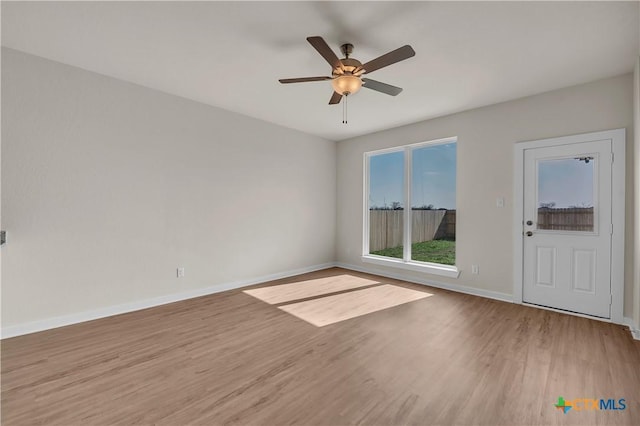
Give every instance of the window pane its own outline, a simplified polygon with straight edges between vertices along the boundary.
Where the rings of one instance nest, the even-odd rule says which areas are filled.
[[[455,265],[456,213],[456,143],[449,143],[418,148],[412,151],[411,207],[412,227],[412,243],[411,256],[412,260],[442,264]]]
[[[404,210],[403,200],[404,174],[404,151],[395,152],[371,156],[369,164],[369,252],[376,255],[398,258],[403,258],[403,230],[404,222],[403,218]]]
[[[594,232],[594,164],[597,159],[587,156],[583,157],[547,160],[538,161],[538,208],[537,229],[544,230],[579,231]]]

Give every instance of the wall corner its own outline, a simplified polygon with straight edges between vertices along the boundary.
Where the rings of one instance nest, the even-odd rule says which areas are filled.
[[[634,162],[633,168],[634,178],[634,186],[633,190],[634,196],[634,242],[633,265],[634,269],[633,274],[633,324],[635,329],[640,329],[640,51],[636,60],[634,70],[633,116],[634,128],[633,142]]]

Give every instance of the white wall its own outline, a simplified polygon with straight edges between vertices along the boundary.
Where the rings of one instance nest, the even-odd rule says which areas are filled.
[[[136,302],[324,264],[334,260],[336,194],[335,143],[278,126],[9,49],[2,48],[2,227],[8,231],[9,242],[2,250],[2,324],[4,328]],[[186,278],[175,278],[177,266],[186,267]]]
[[[414,124],[338,143],[336,168],[336,143],[10,49],[2,48],[2,228],[9,231],[9,242],[2,250],[2,330],[116,306],[180,294],[226,288],[227,284],[308,268],[334,261],[387,274],[400,271],[360,262],[362,234],[362,155],[365,151],[458,135],[458,265],[463,271],[458,281],[411,272],[401,272],[406,278],[446,282],[509,297],[512,290],[511,220],[512,204],[512,145],[519,141],[623,127],[627,129],[627,170],[634,170],[633,123],[633,78],[630,74]],[[633,238],[627,240],[625,316],[634,316],[633,285],[634,279]],[[627,173],[627,235],[634,235],[634,189],[633,173]],[[185,279],[174,278],[177,265],[186,267]],[[494,207],[497,196],[507,198],[504,210]],[[480,264],[480,275],[469,275],[471,263]]]
[[[515,142],[617,128],[627,128],[627,170],[632,170],[633,158],[633,75],[629,74],[568,88],[409,125],[343,141],[338,143],[338,182],[337,257],[339,262],[372,271],[400,275],[408,279],[427,280],[467,287],[497,297],[509,298],[513,288],[512,274],[514,259],[512,254],[513,162],[513,146]],[[451,279],[367,264],[361,262],[363,179],[363,152],[441,138],[458,136],[457,241],[457,266],[463,271],[458,279]],[[633,242],[627,240],[626,261],[625,316],[632,316],[632,288]],[[633,228],[633,173],[627,173],[627,234],[631,235]],[[470,275],[470,264],[479,264],[480,275]],[[505,197],[505,208],[496,208],[496,197]]]

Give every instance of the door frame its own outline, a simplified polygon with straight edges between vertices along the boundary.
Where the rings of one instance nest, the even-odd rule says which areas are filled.
[[[514,145],[514,188],[513,233],[514,272],[513,303],[523,304],[523,262],[524,226],[523,222],[524,206],[524,155],[526,149],[539,148],[610,139],[612,143],[613,160],[612,175],[612,216],[613,230],[611,244],[611,323],[623,324],[624,294],[625,212],[625,154],[626,132],[624,128],[537,140],[518,142]],[[581,316],[590,316],[579,314]]]

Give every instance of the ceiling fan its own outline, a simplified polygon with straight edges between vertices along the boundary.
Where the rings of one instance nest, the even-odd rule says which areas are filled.
[[[306,37],[308,41],[332,67],[332,76],[309,77],[299,78],[280,79],[279,82],[283,84],[331,80],[334,91],[329,102],[330,105],[339,104],[343,96],[348,96],[355,93],[362,87],[373,90],[393,96],[397,95],[403,90],[401,88],[367,78],[362,78],[361,76],[409,58],[414,56],[415,52],[410,45],[406,45],[363,64],[350,56],[353,51],[353,45],[348,43],[341,46],[341,51],[346,57],[339,59],[321,36]]]

